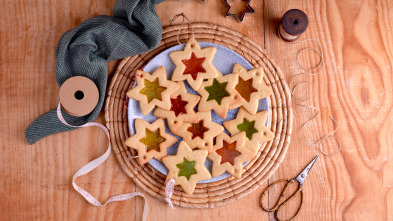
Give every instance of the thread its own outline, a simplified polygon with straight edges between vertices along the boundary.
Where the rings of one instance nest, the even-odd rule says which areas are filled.
[[[282,23],[280,23],[278,29],[278,35],[287,41],[294,41],[298,39],[300,37],[296,35],[291,35],[286,32],[285,31],[282,25]]]
[[[192,34],[192,37],[195,38],[193,26],[192,28],[191,23],[187,16],[183,13],[181,13],[176,15],[175,15],[170,22],[170,25],[172,25],[172,24],[178,17],[182,16],[183,18],[183,20],[179,29],[176,37],[179,44],[179,45],[183,45],[182,44],[179,39],[179,36],[184,24],[185,20],[187,20],[189,25],[190,25]]]
[[[292,88],[291,91],[291,103],[287,106],[291,106],[293,102],[297,106],[307,108],[318,112],[310,118],[303,124],[301,128],[302,132],[302,136],[313,146],[318,146],[318,151],[326,156],[332,156],[336,154],[341,152],[342,146],[340,139],[334,135],[336,133],[338,126],[336,120],[332,116],[328,116],[334,124],[335,129],[331,132],[325,135],[316,142],[313,141],[305,135],[305,127],[309,124],[319,115],[320,111],[317,107],[300,103],[298,102],[306,102],[313,99],[315,96],[315,88],[313,83],[309,81],[302,81],[296,84],[292,87],[293,82],[297,77],[304,76],[318,76],[324,65],[323,50],[321,45],[319,41],[315,39],[307,39],[297,42],[291,42],[283,41],[287,44],[300,44],[305,42],[310,41],[316,42],[319,48],[319,51],[313,48],[309,47],[304,48],[297,52],[296,57],[296,62],[298,66],[302,69],[306,71],[316,71],[315,73],[311,73],[305,72],[298,74],[294,75],[291,79],[289,84]],[[320,59],[319,63],[314,67],[309,68],[301,64],[299,56],[307,50],[311,50],[315,52],[319,55]],[[322,147],[321,143],[329,137],[335,138],[338,145],[337,151],[330,153],[325,152]],[[297,96],[295,92],[298,87],[303,84],[311,85],[312,95],[305,98],[301,98]],[[279,32],[278,34],[279,38],[283,40]]]
[[[285,41],[290,42],[297,40],[300,36],[301,34],[305,32],[308,26],[308,18],[306,14],[302,11],[298,9],[294,9],[287,11],[283,16],[277,30],[278,31],[278,35]]]
[[[172,177],[166,184],[165,191],[165,196],[166,194],[165,200],[168,204],[168,206],[172,208],[173,209],[174,209],[173,202],[172,204],[171,198],[174,192],[174,189],[175,181]]]

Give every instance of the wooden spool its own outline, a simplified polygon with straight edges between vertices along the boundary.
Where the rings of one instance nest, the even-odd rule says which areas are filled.
[[[291,42],[297,40],[300,36],[301,34],[305,32],[308,26],[308,18],[306,14],[302,11],[298,9],[293,9],[288,11],[284,14],[284,15],[279,25],[278,29],[278,33],[284,41]]]
[[[74,116],[84,116],[92,112],[97,105],[99,98],[99,92],[97,87],[93,81],[86,77],[80,76],[75,76],[68,79],[61,85],[59,93],[60,102],[64,110],[68,113]]]
[[[275,134],[275,138],[267,143],[263,143],[256,157],[248,163],[241,179],[237,179],[231,176],[223,180],[206,184],[197,184],[195,191],[192,195],[185,194],[180,186],[175,186],[175,190],[171,199],[174,205],[189,208],[212,208],[228,204],[252,192],[265,182],[276,170],[280,165],[284,158],[291,140],[292,124],[291,96],[289,88],[279,67],[270,58],[266,51],[249,38],[229,28],[208,23],[194,23],[184,28],[179,36],[181,42],[185,44],[192,35],[191,27],[198,42],[210,42],[222,45],[240,54],[255,67],[262,66],[265,71],[264,82],[273,89],[273,94],[269,97],[270,107],[270,128]],[[114,152],[123,170],[142,189],[152,196],[165,202],[165,176],[148,164],[140,166],[135,158],[129,160],[128,157],[137,155],[136,151],[125,146],[125,141],[130,135],[127,118],[127,104],[126,92],[130,89],[134,82],[135,71],[144,67],[148,61],[164,50],[178,44],[176,37],[180,24],[164,28],[162,39],[157,48],[147,53],[122,59],[110,83],[106,100],[105,112],[106,126],[110,129],[111,143]]]

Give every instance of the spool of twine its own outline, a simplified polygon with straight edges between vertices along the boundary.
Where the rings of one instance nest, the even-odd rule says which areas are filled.
[[[93,81],[86,77],[80,76],[76,76],[68,79],[64,82],[60,88],[59,94],[60,102],[64,110],[68,113],[74,116],[84,116],[92,112],[96,106],[98,102],[99,98],[99,92],[97,87]]]
[[[302,11],[298,9],[294,9],[287,11],[282,18],[279,24],[278,29],[278,33],[281,38],[285,41],[289,42],[293,42],[299,38],[301,34],[305,32],[308,26],[308,18],[306,14]]]

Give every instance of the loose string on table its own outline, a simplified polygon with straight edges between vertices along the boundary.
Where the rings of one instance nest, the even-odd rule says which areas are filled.
[[[295,84],[293,87],[292,86],[293,81],[298,77],[303,76],[314,76],[319,75],[324,65],[323,50],[322,46],[318,40],[309,38],[298,42],[287,42],[282,39],[280,33],[278,33],[279,38],[287,44],[300,44],[305,42],[310,41],[316,42],[319,48],[319,51],[311,47],[304,48],[297,52],[296,57],[296,62],[298,66],[302,69],[306,71],[317,71],[314,73],[305,72],[298,74],[294,75],[291,79],[289,84],[292,89],[291,92],[291,102],[288,106],[292,106],[292,100],[294,100],[293,103],[298,106],[307,108],[316,111],[316,114],[314,115],[304,123],[301,128],[303,137],[312,145],[317,146],[319,151],[326,156],[332,156],[336,154],[341,152],[342,146],[340,139],[335,135],[338,126],[336,120],[331,116],[328,117],[333,121],[335,129],[322,137],[322,138],[315,142],[305,135],[305,127],[309,124],[319,115],[320,111],[317,107],[310,105],[303,104],[296,101],[305,102],[312,100],[315,96],[315,88],[313,83],[305,80]],[[316,52],[319,56],[320,60],[316,66],[310,68],[305,66],[301,64],[299,56],[303,53],[308,50]],[[322,147],[321,143],[330,136],[336,139],[338,146],[337,152],[329,153],[325,152]],[[312,92],[311,96],[304,98],[297,97],[295,92],[298,87],[303,84],[310,85]],[[280,31],[278,28],[278,32]]]
[[[192,36],[194,39],[195,37],[194,30],[189,19],[188,18],[184,13],[180,13],[180,14],[175,15],[170,22],[170,25],[172,25],[175,20],[179,17],[182,16],[183,18],[181,25],[177,33],[177,36],[176,37],[179,45],[183,45],[182,44],[179,39],[179,35],[180,35],[182,29],[186,19],[188,21],[186,22],[190,25]]]
[[[134,197],[139,196],[144,199],[144,206],[142,217],[142,221],[146,221],[147,216],[148,212],[148,204],[145,197],[142,193],[138,192],[123,194],[111,197],[103,204],[100,202],[93,196],[88,192],[77,185],[75,181],[77,178],[88,173],[96,168],[102,164],[107,160],[110,155],[111,151],[111,147],[109,131],[104,125],[97,123],[92,122],[84,124],[80,126],[74,126],[67,123],[64,118],[61,111],[61,103],[59,102],[57,109],[57,116],[60,121],[64,124],[70,127],[91,127],[93,126],[101,128],[105,133],[108,139],[108,147],[105,153],[99,157],[92,161],[87,164],[78,170],[74,175],[72,179],[72,184],[74,189],[86,199],[89,203],[94,205],[98,207],[103,206],[111,202],[118,201],[123,201],[134,198]]]

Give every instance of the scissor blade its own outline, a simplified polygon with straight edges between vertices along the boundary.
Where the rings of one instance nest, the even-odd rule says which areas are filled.
[[[319,155],[317,155],[307,166],[295,179],[297,181],[298,181],[301,186],[302,186],[309,172],[317,159],[318,159]]]

